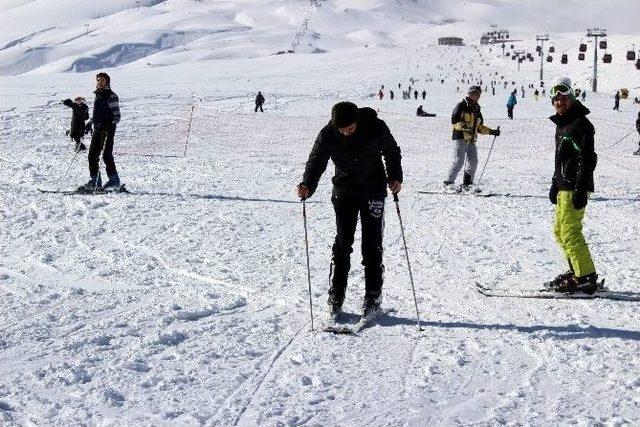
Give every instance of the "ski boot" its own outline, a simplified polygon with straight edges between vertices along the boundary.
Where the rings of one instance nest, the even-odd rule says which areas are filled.
[[[368,319],[374,319],[382,313],[381,304],[381,297],[374,298],[370,298],[366,297],[363,306],[363,318]]]
[[[121,187],[121,185],[118,174],[116,172],[115,174],[109,175],[108,180],[102,189],[106,191],[119,191]]]
[[[453,182],[448,181],[444,181],[443,184],[443,191],[446,193],[457,193],[461,192],[461,188],[460,186],[456,186]]]
[[[590,295],[594,294],[599,289],[598,276],[595,272],[584,276],[578,277],[574,275],[562,281],[562,283],[554,290],[557,292],[571,293],[580,292]]]
[[[100,175],[96,176],[92,176],[89,181],[85,184],[80,186],[77,190],[78,192],[87,193],[91,193],[102,190],[102,186],[101,179]]]
[[[328,300],[329,314],[329,319],[333,321],[337,321],[339,317],[342,312],[342,308],[343,300],[338,298],[333,295],[330,295]]]
[[[555,291],[557,287],[559,287],[563,282],[563,281],[567,280],[571,277],[574,276],[574,272],[570,269],[564,273],[562,273],[557,276],[553,280],[544,283],[544,287],[548,290]]]

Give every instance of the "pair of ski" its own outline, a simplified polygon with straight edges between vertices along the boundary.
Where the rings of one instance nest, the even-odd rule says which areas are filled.
[[[489,287],[476,282],[475,287],[480,294],[487,297],[516,298],[553,299],[578,299],[582,300],[603,299],[622,301],[640,301],[640,294],[629,292],[617,292],[611,291],[604,286],[604,280],[602,280],[597,291],[593,294],[589,294],[581,292],[559,292],[545,288],[537,289],[514,290],[510,289]]]
[[[340,335],[357,335],[363,330],[376,324],[380,318],[387,314],[390,310],[384,310],[380,309],[366,316],[361,316],[357,323],[353,324],[345,321],[346,314],[341,312],[333,316],[330,315],[329,318],[323,326],[322,331]]]
[[[463,196],[465,195],[470,196],[483,197],[506,196],[510,193],[504,193],[502,194],[489,192],[485,193],[486,192],[460,191],[442,190],[438,191],[434,190],[421,190],[417,192],[420,194],[445,195],[459,195]]]
[[[111,189],[105,189],[87,190],[83,189],[69,190],[43,189],[37,188],[42,193],[47,193],[69,195],[95,195],[114,194],[119,193],[132,194],[126,188],[124,184],[123,184],[118,187]]]

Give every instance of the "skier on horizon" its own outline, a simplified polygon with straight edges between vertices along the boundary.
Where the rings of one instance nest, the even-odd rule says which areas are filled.
[[[509,119],[513,119],[513,112],[514,108],[517,103],[516,95],[517,91],[515,88],[511,93],[506,104],[508,112],[508,117]]]
[[[113,156],[114,137],[117,125],[121,118],[119,106],[119,99],[116,93],[111,90],[110,83],[110,76],[102,71],[96,75],[96,88],[92,116],[86,126],[87,131],[93,130],[88,156],[90,179],[87,183],[79,187],[78,190],[91,192],[102,190],[114,190],[120,188],[120,181]],[[104,162],[108,178],[107,182],[103,188],[99,167],[99,161],[101,153]]]
[[[400,191],[403,178],[401,163],[401,151],[387,126],[372,108],[359,108],[351,102],[339,102],[333,106],[330,122],[320,131],[307,161],[302,182],[297,187],[297,195],[304,200],[313,195],[330,158],[336,166],[331,200],[336,214],[336,237],[333,245],[328,303],[331,317],[335,320],[341,311],[344,300],[350,266],[350,256],[359,215],[362,234],[362,252],[365,277],[365,293],[363,311],[365,317],[380,313],[384,267],[382,258],[383,252],[384,205],[387,194],[386,185],[393,194]]]
[[[457,104],[453,111],[451,121],[453,126],[452,139],[454,142],[454,158],[449,170],[446,180],[443,183],[445,190],[462,191],[471,191],[474,177],[478,163],[476,141],[478,133],[488,135],[500,136],[500,129],[493,130],[483,124],[483,119],[480,106],[478,102],[481,96],[481,87],[474,85],[469,88],[467,95],[462,101]],[[454,187],[455,179],[465,163],[466,159],[466,164],[462,186],[458,188]]]
[[[76,96],[74,100],[68,99],[63,100],[62,103],[66,106],[72,109],[71,128],[67,131],[67,135],[75,142],[75,152],[86,150],[86,147],[82,140],[86,132],[85,131],[86,124],[85,123],[89,118],[88,107],[85,102],[85,99],[81,96]]]
[[[613,110],[619,112],[620,94],[620,93],[621,92],[617,91],[614,97],[614,105]]]
[[[265,103],[265,98],[262,94],[259,90],[255,98],[255,107],[254,112],[258,112],[259,108],[260,112],[264,112],[263,107],[264,101]]]
[[[550,92],[556,114],[550,117],[551,121],[556,124],[555,141],[555,169],[549,193],[549,199],[556,207],[554,230],[555,237],[569,265],[569,270],[548,283],[547,287],[558,292],[581,292],[592,294],[598,289],[598,278],[587,243],[582,232],[584,214],[589,196],[594,190],[594,181],[593,174],[597,161],[597,156],[594,151],[594,127],[586,116],[591,112],[576,99],[569,77],[559,77],[555,82]]]

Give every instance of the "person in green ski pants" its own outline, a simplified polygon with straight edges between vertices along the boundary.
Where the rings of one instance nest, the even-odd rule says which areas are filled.
[[[555,238],[569,263],[569,271],[559,275],[552,281],[547,284],[548,288],[560,292],[583,292],[591,295],[599,289],[598,276],[587,244],[582,232],[583,220],[589,196],[594,190],[593,172],[597,162],[597,156],[594,151],[594,127],[586,117],[591,112],[576,99],[569,77],[559,77],[552,87],[550,93],[556,114],[549,118],[556,124],[555,145],[555,169],[549,194],[550,201],[556,205],[554,229]]]

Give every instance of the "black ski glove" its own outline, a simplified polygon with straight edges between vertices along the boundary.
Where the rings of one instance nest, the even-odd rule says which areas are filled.
[[[496,136],[496,137],[500,135],[500,129],[495,129],[490,132],[491,135]]]
[[[549,200],[550,200],[552,204],[556,205],[557,203],[558,186],[554,183],[552,183],[552,184],[549,191]]]
[[[587,204],[588,197],[588,193],[584,191],[581,191],[577,190],[573,192],[572,201],[572,203],[575,209],[578,210],[585,208]]]

